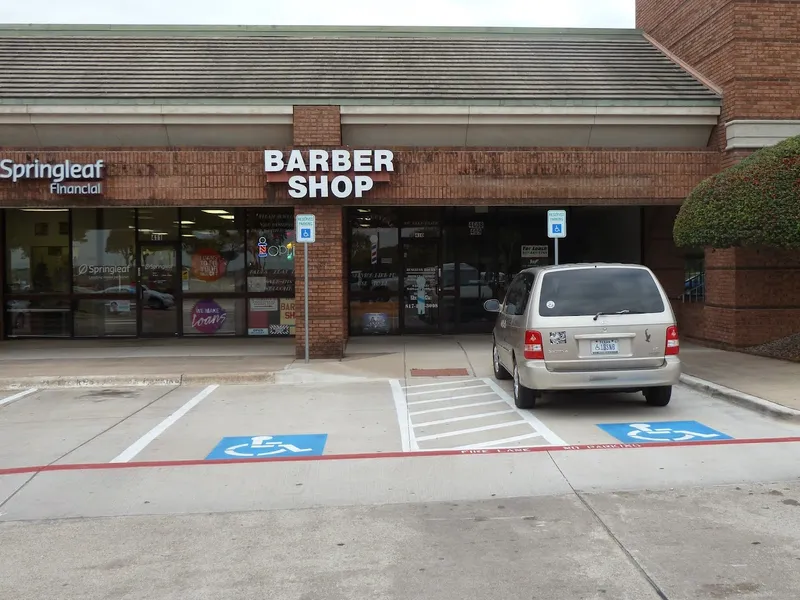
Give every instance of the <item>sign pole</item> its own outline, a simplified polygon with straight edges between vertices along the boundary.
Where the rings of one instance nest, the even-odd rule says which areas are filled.
[[[296,215],[295,232],[296,230],[296,241],[303,245],[304,267],[304,345],[305,363],[309,363],[309,275],[308,258],[310,245],[315,242],[315,216],[312,214],[304,214],[300,215]]]
[[[555,265],[559,265],[559,238],[566,238],[567,230],[567,217],[566,210],[548,210],[547,217],[547,234],[549,238],[553,239],[554,243],[554,251]]]
[[[310,244],[306,243],[304,245],[304,337],[305,363],[309,363],[309,300],[309,290],[308,257],[310,246]]]

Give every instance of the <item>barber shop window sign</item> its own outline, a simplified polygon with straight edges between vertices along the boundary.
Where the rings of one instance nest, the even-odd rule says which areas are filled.
[[[195,303],[191,312],[191,318],[192,328],[200,333],[209,334],[214,334],[222,327],[227,318],[227,313],[221,306],[214,301],[209,299],[204,299]]]
[[[195,278],[202,281],[211,282],[218,280],[225,275],[226,269],[226,262],[217,250],[206,248],[196,250],[192,256],[192,273]]]

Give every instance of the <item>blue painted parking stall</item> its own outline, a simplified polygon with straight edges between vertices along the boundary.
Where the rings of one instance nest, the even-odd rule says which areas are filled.
[[[236,437],[224,437],[206,457],[206,460],[221,460],[275,457],[304,456],[319,456],[323,454],[328,434],[307,434],[303,435],[267,435]]]
[[[601,429],[623,443],[647,443],[682,442],[713,440],[731,440],[733,437],[695,421],[662,421],[664,422],[613,423],[596,425]]]

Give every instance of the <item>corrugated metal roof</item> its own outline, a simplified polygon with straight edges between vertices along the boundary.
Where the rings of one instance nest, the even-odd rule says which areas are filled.
[[[338,102],[352,104],[568,104],[656,104],[719,105],[719,96],[672,62],[635,30],[531,30],[360,28],[155,28],[119,26],[100,28],[6,26],[0,29],[0,102],[151,102],[160,101],[270,103]]]

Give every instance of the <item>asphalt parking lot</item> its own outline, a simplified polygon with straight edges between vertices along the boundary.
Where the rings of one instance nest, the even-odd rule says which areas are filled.
[[[534,410],[516,410],[510,395],[510,383],[489,378],[465,377],[290,385],[147,386],[124,388],[64,388],[5,392],[0,401],[0,469],[41,465],[237,459],[277,457],[507,448],[585,444],[689,442],[729,439],[776,438],[799,435],[800,425],[777,420],[679,385],[669,406],[662,408],[648,407],[640,394],[561,394],[548,397]]]

